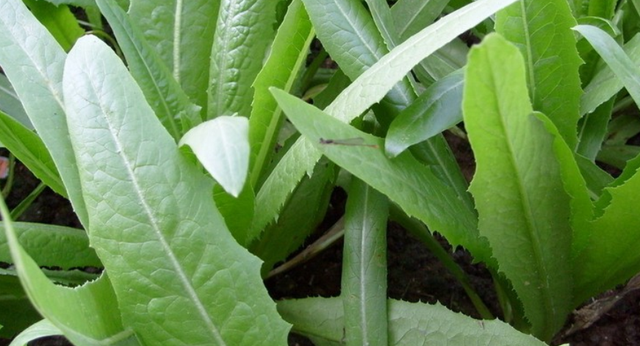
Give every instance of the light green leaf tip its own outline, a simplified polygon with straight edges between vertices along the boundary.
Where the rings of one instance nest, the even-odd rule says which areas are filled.
[[[249,161],[249,152],[250,148],[248,136],[249,128],[249,120],[244,117],[222,116],[201,124],[188,131],[181,140],[179,146],[186,145],[190,146],[204,167],[225,190],[236,198],[243,188],[247,176]]]
[[[470,189],[475,199],[478,212],[480,233],[488,238],[501,271],[509,278],[523,304],[526,316],[531,323],[533,334],[544,340],[550,340],[564,322],[572,307],[571,302],[572,281],[569,255],[571,251],[570,197],[565,193],[559,165],[553,149],[554,138],[538,118],[545,115],[534,116],[526,85],[525,63],[520,51],[498,34],[487,35],[483,43],[471,49],[466,74],[463,109],[465,123],[478,165]]]

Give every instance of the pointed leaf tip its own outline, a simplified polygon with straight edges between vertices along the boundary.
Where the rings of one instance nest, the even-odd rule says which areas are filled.
[[[249,127],[248,118],[236,116],[221,116],[203,123],[193,128],[187,132],[180,142],[180,146],[189,145],[204,167],[227,192],[235,197],[239,195],[243,188],[247,176],[250,149],[248,135]]]

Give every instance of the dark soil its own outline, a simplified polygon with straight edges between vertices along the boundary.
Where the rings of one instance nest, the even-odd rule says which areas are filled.
[[[396,224],[390,223],[388,229],[388,291],[390,297],[414,302],[419,301],[433,303],[437,301],[453,310],[477,317],[477,313],[459,284],[440,263],[421,243]],[[322,296],[338,296],[340,291],[342,243],[338,242],[318,256],[292,270],[268,279],[265,283],[271,295],[276,299]],[[558,340],[553,344],[568,343],[573,346],[627,346],[640,345],[640,292],[636,291],[627,295],[590,327]],[[21,219],[30,221],[80,227],[68,201],[47,189],[35,202]],[[482,265],[472,264],[470,255],[462,249],[453,251],[453,257],[469,275],[472,283],[482,298],[496,316],[501,316],[495,297],[490,276]],[[18,164],[15,172],[16,180],[8,200],[9,206],[14,206],[34,189],[38,182],[27,169]],[[345,195],[337,189],[325,223],[319,228],[318,233],[322,233],[341,214]],[[471,158],[465,142],[450,138],[455,151],[465,153],[463,166],[470,167]],[[69,345],[63,338],[46,338],[29,345]],[[312,345],[309,341],[293,334],[290,338],[290,345]],[[621,291],[617,290],[604,293],[603,297],[613,296]],[[472,176],[473,168],[465,170],[466,177]],[[439,238],[442,245],[450,248],[444,239]],[[0,340],[0,345],[8,345],[9,340]],[[571,324],[571,318],[567,324],[567,329]]]

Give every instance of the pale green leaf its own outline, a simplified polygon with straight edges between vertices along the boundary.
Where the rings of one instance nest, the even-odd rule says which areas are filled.
[[[389,209],[387,197],[379,193],[359,179],[352,179],[349,188],[349,195],[346,206],[345,217],[344,253],[341,286],[341,294],[344,308],[345,338],[348,345],[388,345],[388,320],[386,308],[387,298],[387,262],[386,258],[387,244],[386,240],[387,220]]]
[[[592,112],[601,104],[615,96],[624,86],[621,80],[607,64],[602,64],[589,84],[585,87],[583,95],[581,99],[581,114],[584,115]],[[640,65],[640,35],[636,35],[623,46],[624,51],[632,60],[635,66]]]
[[[496,33],[486,37],[483,43],[472,49],[466,71],[463,108],[465,125],[477,164],[470,190],[474,197],[479,215],[479,233],[488,238],[499,268],[511,282],[524,306],[526,318],[531,322],[533,334],[544,340],[550,340],[563,325],[567,315],[572,310],[571,301],[572,280],[569,255],[571,250],[570,197],[565,193],[559,164],[553,149],[554,138],[545,128],[543,123],[534,115],[526,86],[525,62],[519,50]]]
[[[615,74],[622,83],[634,100],[636,104],[640,105],[640,68],[610,36],[600,29],[589,25],[578,25],[573,28],[582,35],[592,44],[594,48]]]
[[[348,171],[387,196],[396,203],[410,216],[414,216],[422,221],[433,231],[441,232],[454,246],[461,245],[467,248],[477,260],[492,263],[490,251],[486,239],[477,236],[476,216],[457,195],[453,188],[443,183],[433,172],[431,168],[420,163],[410,153],[404,153],[393,159],[387,158],[381,148],[382,140],[347,125],[299,99],[278,90],[272,89],[275,97],[289,118],[299,131],[305,136],[307,140],[297,142],[311,146]],[[334,140],[361,138],[364,145],[337,145],[320,143],[320,138]]]
[[[41,180],[54,191],[62,196],[66,197],[67,193],[57,169],[50,154],[42,140],[37,134],[9,116],[0,111],[0,139],[3,145],[25,165],[35,176]]]
[[[461,109],[464,75],[461,71],[438,81],[432,85],[415,101],[398,115],[389,128],[385,144],[385,151],[391,156],[396,156],[410,146],[428,139],[454,126],[462,121],[462,113]]]
[[[53,225],[21,222],[15,222],[13,227],[17,237],[23,248],[29,253],[33,254],[32,258],[39,266],[58,267],[62,269],[68,269],[76,267],[87,267],[89,266],[98,267],[102,266],[93,249],[89,248],[89,241],[86,234],[83,230]],[[0,227],[0,261],[8,263],[11,263],[11,259],[7,240],[4,234],[4,227]]]
[[[516,0],[481,0],[449,15],[405,42],[386,55],[365,72],[341,94],[325,111],[330,114],[346,122],[350,122],[379,100],[401,80],[406,76],[413,66],[446,43],[499,9]],[[300,139],[287,153],[265,182],[256,199],[256,205],[265,208],[254,220],[253,232],[257,233],[276,217],[278,211],[286,201],[290,193],[306,173],[310,173],[322,155],[305,139]],[[343,22],[337,21],[333,24],[329,20],[326,25],[339,25]],[[307,7],[317,2],[304,2]],[[372,52],[368,51],[363,53],[368,57]],[[320,7],[317,11],[322,12],[324,8]],[[259,203],[268,200],[270,203]],[[357,70],[358,66],[352,67]],[[440,160],[441,163],[447,160]]]
[[[49,150],[59,172],[75,211],[84,227],[88,227],[88,219],[85,208],[75,158],[69,137],[62,95],[62,74],[66,54],[50,34],[33,16],[20,0],[7,0],[0,2],[0,65],[13,86],[39,136]]]
[[[424,29],[401,44],[383,57],[356,79],[332,104],[326,111],[343,121],[348,121],[361,114],[372,105],[380,100],[419,62],[441,47],[469,29],[473,27],[492,14],[515,1],[516,0],[480,0],[444,17],[432,25]]]
[[[249,122],[247,118],[243,117],[221,116],[203,123],[188,131],[180,141],[179,145],[189,145],[205,168],[224,189],[233,196],[238,197],[243,188],[247,176],[249,161],[249,151],[248,128]]]
[[[433,345],[490,346],[542,346],[546,344],[529,335],[521,333],[502,321],[498,320],[487,321],[477,320],[459,313],[454,312],[439,304],[412,303],[389,299],[388,304],[389,332],[389,345],[398,346]],[[297,300],[286,300],[278,303],[278,310],[285,319],[294,325],[295,332],[325,341],[327,345],[342,344],[344,321],[341,298],[308,298]]]
[[[575,147],[577,143],[576,132],[577,123],[580,117],[579,110],[581,87],[579,68],[582,63],[576,48],[576,40],[571,28],[576,24],[566,0],[550,0],[546,1],[522,0],[496,14],[495,30],[517,46],[525,58],[528,90],[534,110],[543,113],[552,120],[570,147]]]
[[[447,0],[399,0],[391,8],[391,13],[395,21],[396,31],[401,40],[404,40],[426,27],[439,17],[449,1]]]
[[[213,43],[211,49],[208,92],[207,119],[212,119],[218,116],[236,114],[247,117],[251,112],[251,103],[253,99],[253,93],[252,85],[262,67],[275,33],[276,13],[277,0],[221,0],[220,9],[217,21]]]
[[[186,131],[201,122],[200,108],[192,103],[173,77],[170,70],[162,61],[155,49],[145,40],[137,26],[131,21],[129,17],[118,5],[114,0],[98,0],[97,3],[102,13],[109,23],[125,56],[132,75],[140,86],[147,100],[152,107],[156,115],[175,140],[179,140]]]
[[[575,151],[579,154],[593,161],[594,161],[603,144],[608,132],[607,128],[611,117],[615,101],[615,98],[612,98],[599,106],[592,112],[585,115],[579,123],[578,130],[578,138],[579,142]]]
[[[255,90],[250,119],[251,167],[250,180],[252,188],[256,186],[262,172],[273,154],[273,150],[282,118],[280,109],[267,88],[273,86],[290,91],[299,71],[306,60],[308,47],[314,36],[314,32],[301,0],[293,0],[279,28],[271,48],[271,53],[265,63],[263,68],[257,76],[253,85]]]
[[[172,138],[159,122],[126,68],[109,47],[94,37],[87,36],[80,39],[70,54],[65,67],[64,85],[65,99],[69,112],[70,133],[77,155],[86,204],[91,206],[89,237],[111,278],[119,299],[119,307],[125,323],[133,328],[143,344],[168,345],[196,344],[205,345],[272,345],[285,343],[288,325],[280,320],[260,278],[260,261],[250,254],[233,239],[213,202],[211,181],[192,162],[182,155]]]
[[[170,70],[174,78],[193,102],[199,106],[205,107],[207,98],[208,70],[214,33],[213,24],[218,15],[221,0],[131,0],[129,11],[130,19],[138,25],[147,41],[159,55],[164,63]]]
[[[4,200],[0,200],[0,209],[2,213],[6,238],[10,248],[12,258],[23,286],[29,298],[41,315],[62,331],[67,338],[79,345],[110,345],[132,337],[132,331],[124,329],[117,306],[117,300],[107,274],[103,274],[98,280],[88,283],[81,287],[71,288],[64,287],[53,284],[42,272],[37,265],[21,246],[12,225]],[[69,309],[70,306],[79,307],[76,309]]]
[[[638,194],[640,187],[640,175],[638,171],[640,160],[637,156],[633,161],[629,162],[620,178],[609,187],[597,203],[604,208],[601,215],[597,218],[584,231],[589,242],[575,254],[573,264],[575,269],[576,289],[575,304],[579,304],[590,297],[624,282],[640,271],[640,253],[635,250],[640,239],[640,224],[635,206],[640,202]],[[601,202],[610,202],[605,204]]]

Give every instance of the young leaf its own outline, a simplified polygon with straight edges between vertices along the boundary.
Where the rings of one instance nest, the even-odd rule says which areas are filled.
[[[131,21],[137,24],[150,46],[157,51],[162,60],[172,73],[174,78],[193,102],[202,107],[206,106],[208,78],[208,69],[214,33],[212,22],[218,15],[220,1],[202,0],[131,0],[129,11]]]
[[[43,317],[49,320],[58,328],[73,342],[80,345],[110,345],[132,337],[133,332],[123,328],[115,294],[107,275],[103,274],[98,280],[88,283],[81,287],[71,288],[64,287],[53,284],[42,272],[37,265],[21,246],[12,225],[4,200],[0,198],[0,209],[4,222],[4,230],[11,253],[12,258],[23,286],[31,301]],[[82,307],[82,309],[69,309],[70,306]]]
[[[571,266],[569,255],[571,250],[570,197],[565,193],[559,164],[554,153],[553,136],[549,134],[540,120],[533,115],[526,85],[525,64],[520,51],[496,33],[486,37],[483,43],[472,49],[466,71],[463,108],[465,124],[477,163],[476,173],[469,189],[474,196],[479,216],[479,233],[488,238],[501,271],[509,278],[524,306],[526,316],[532,325],[533,334],[544,340],[550,340],[562,325],[571,309]]]
[[[314,32],[301,0],[293,0],[290,5],[283,21],[279,28],[271,48],[271,53],[254,82],[253,86],[255,90],[250,121],[249,132],[251,147],[251,167],[250,180],[251,186],[255,188],[263,170],[270,160],[280,124],[282,119],[281,112],[268,89],[272,86],[290,91],[300,69],[306,60],[308,47],[314,36]]]
[[[387,284],[386,238],[387,218],[389,213],[387,197],[379,193],[359,179],[352,179],[349,188],[349,194],[345,214],[344,256],[341,286],[341,296],[343,300],[345,321],[345,336],[348,344],[359,345],[388,345],[388,320],[386,308],[387,302]]]
[[[332,117],[299,99],[276,89],[272,89],[274,96],[291,121],[307,140],[300,143],[308,143],[337,164],[387,196],[396,203],[410,216],[414,216],[424,222],[432,232],[437,231],[444,235],[454,246],[461,245],[468,249],[476,259],[492,264],[490,249],[484,238],[478,237],[476,216],[457,195],[453,188],[443,183],[433,172],[431,168],[420,163],[410,153],[404,153],[393,159],[387,158],[380,148],[382,144],[381,139],[360,131]],[[320,139],[344,139],[361,138],[364,145],[345,146],[321,143]]]
[[[567,143],[572,149],[577,145],[576,131],[577,123],[580,117],[579,106],[581,91],[579,68],[582,63],[576,48],[576,40],[571,29],[576,24],[566,0],[550,0],[546,1],[522,0],[496,14],[496,31],[518,47],[525,59],[529,94],[533,104],[533,109],[543,113],[553,121]]]
[[[271,345],[285,343],[288,325],[280,320],[260,278],[260,261],[249,253],[234,240],[213,203],[211,181],[181,154],[174,141],[159,122],[126,68],[109,47],[94,37],[86,36],[79,40],[67,59],[63,84],[69,115],[70,134],[77,155],[84,196],[90,211],[89,216],[93,225],[89,230],[90,240],[110,275],[116,292],[124,322],[133,328],[142,342],[148,344]]]
[[[84,226],[88,228],[88,219],[79,179],[76,161],[69,137],[62,96],[62,74],[66,54],[49,33],[33,16],[20,0],[8,0],[0,2],[0,65],[13,86],[38,134],[51,154],[78,217]],[[37,42],[38,44],[26,44],[31,42]]]
[[[276,23],[276,6],[281,1],[273,0],[226,0],[221,2],[209,64],[204,66],[210,66],[209,73],[207,119],[211,119],[223,115],[236,114],[247,117],[251,112],[251,103],[253,99],[252,85],[257,75],[260,71],[275,33],[274,23]]]
[[[248,124],[248,119],[243,117],[221,116],[203,123],[190,130],[180,141],[179,145],[189,145],[204,167],[223,188],[234,197],[238,197],[243,188],[247,174],[249,161]]]
[[[582,35],[592,44],[594,48],[615,74],[625,87],[637,105],[640,105],[640,82],[637,77],[640,76],[640,68],[636,65],[619,45],[604,31],[596,27],[588,25],[578,25],[573,28]]]
[[[412,303],[389,299],[388,304],[389,332],[389,345],[398,346],[433,345],[497,346],[517,345],[522,346],[542,346],[546,344],[529,335],[523,334],[507,324],[499,320],[485,321],[477,320],[459,313],[454,312],[439,304]],[[333,342],[337,344],[342,344],[344,321],[341,298],[307,298],[296,300],[286,300],[278,303],[278,310],[285,319],[294,325],[294,331],[301,334],[312,336],[326,342]]]
[[[387,134],[385,149],[390,156],[394,157],[410,146],[428,139],[454,126],[462,121],[462,113],[461,109],[464,74],[460,71],[438,81],[432,85],[414,102],[400,113],[392,123]]]
[[[606,64],[602,64],[600,69],[596,73],[584,90],[581,100],[581,115],[589,114],[595,110],[600,105],[615,96],[624,86],[620,78],[616,77],[616,73]],[[623,50],[632,60],[635,66],[640,65],[640,35],[636,35],[624,45]]]
[[[158,118],[176,141],[180,139],[185,132],[201,122],[200,108],[191,102],[188,97],[172,76],[170,71],[162,61],[155,49],[146,41],[137,27],[114,0],[97,0],[97,4],[112,28],[125,57],[132,75],[140,86]]]

